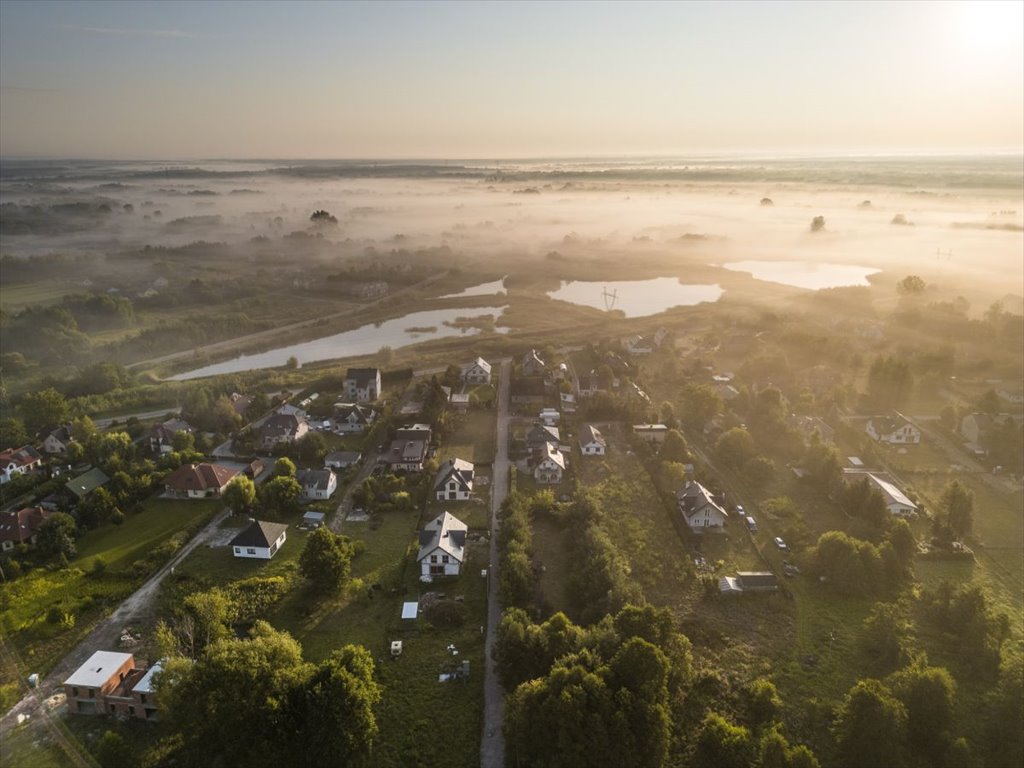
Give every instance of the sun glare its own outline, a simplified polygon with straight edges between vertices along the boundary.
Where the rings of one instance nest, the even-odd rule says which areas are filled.
[[[975,1],[962,3],[959,22],[960,32],[965,43],[974,51],[980,53],[996,53],[1015,45],[1019,48],[1024,38],[1024,0],[973,0]]]

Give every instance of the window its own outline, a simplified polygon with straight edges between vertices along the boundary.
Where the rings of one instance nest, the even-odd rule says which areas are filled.
[[[95,698],[95,691],[92,689],[90,689],[89,692],[89,698],[91,699]]]
[[[74,697],[78,697],[79,695],[79,690],[76,686],[72,688],[72,693]]]
[[[140,696],[141,703],[145,704],[147,700],[147,696],[145,693],[141,693]]]
[[[134,716],[135,714],[135,710],[134,706],[129,706],[128,712],[129,711],[129,716]]]
[[[239,547],[234,547],[234,553],[237,554],[241,554],[241,548]]]
[[[431,555],[430,560],[431,563],[437,563],[438,559],[437,555]]]
[[[254,555],[257,553],[256,552],[255,548],[247,548],[246,552],[250,555]]]
[[[449,557],[448,555],[444,555],[443,557],[442,555],[442,563],[446,563],[445,564],[449,563]]]
[[[277,551],[278,547],[278,546],[275,542],[275,544],[271,546],[269,550],[269,554],[272,556]]]

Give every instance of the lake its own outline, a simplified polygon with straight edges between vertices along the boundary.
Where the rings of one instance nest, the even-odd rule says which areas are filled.
[[[456,336],[472,336],[480,332],[474,328],[456,328],[443,324],[459,317],[480,317],[488,314],[499,316],[506,305],[432,310],[412,313],[376,324],[365,325],[358,328],[317,339],[250,355],[244,355],[173,376],[171,380],[186,380],[229,373],[284,366],[292,355],[296,357],[300,365],[312,362],[375,353],[383,346],[395,348],[430,340]],[[496,328],[497,333],[507,333],[509,328]],[[425,330],[410,332],[411,327]]]
[[[497,294],[505,291],[504,277],[498,280],[470,287],[460,292],[437,297],[442,299],[468,297],[471,296],[481,296]]]
[[[603,310],[610,309],[621,310],[629,318],[654,315],[676,306],[690,306],[707,302],[716,302],[724,291],[718,284],[706,285],[684,284],[677,278],[664,277],[645,280],[597,282],[577,281],[563,281],[560,288],[547,294],[551,298]]]
[[[860,266],[829,263],[794,261],[770,261],[751,260],[721,264],[722,268],[751,274],[755,279],[813,290],[851,286],[869,286],[867,276],[880,272],[879,269]]]

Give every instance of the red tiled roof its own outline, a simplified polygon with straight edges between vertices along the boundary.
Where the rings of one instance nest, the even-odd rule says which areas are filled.
[[[51,513],[42,507],[32,507],[19,510],[0,513],[0,541],[12,541],[16,543],[20,543],[30,540],[38,530],[44,520],[49,517]]]
[[[223,488],[239,471],[217,464],[202,463],[197,465],[193,464],[180,467],[165,479],[165,487],[175,491],[195,491],[213,488]]]

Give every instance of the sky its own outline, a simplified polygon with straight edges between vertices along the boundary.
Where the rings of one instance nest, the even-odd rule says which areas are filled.
[[[356,2],[2,2],[0,6],[0,155],[128,159],[215,158],[509,158],[682,155],[764,151],[793,152],[1020,151],[1024,142],[1024,0],[880,2],[556,3]]]

